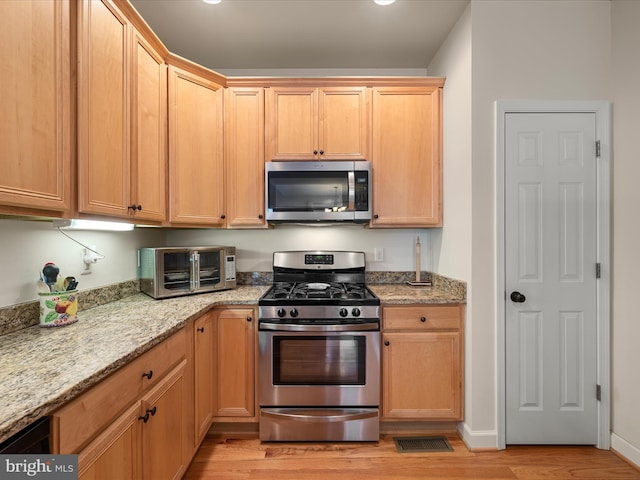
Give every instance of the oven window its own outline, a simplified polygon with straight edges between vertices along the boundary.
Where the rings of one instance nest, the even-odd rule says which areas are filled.
[[[273,341],[273,385],[365,385],[366,355],[366,336],[341,335],[339,336],[274,336]]]

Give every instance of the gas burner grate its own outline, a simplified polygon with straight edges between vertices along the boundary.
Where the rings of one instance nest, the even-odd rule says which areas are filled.
[[[454,451],[444,436],[421,436],[419,437],[394,437],[396,448],[399,453],[430,452],[441,452]]]

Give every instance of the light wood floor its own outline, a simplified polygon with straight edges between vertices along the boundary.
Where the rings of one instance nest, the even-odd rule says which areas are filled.
[[[391,435],[375,443],[262,443],[257,439],[230,439],[219,436],[207,436],[183,479],[188,480],[226,480],[233,479],[270,480],[346,480],[461,479],[521,479],[534,480],[582,479],[597,480],[640,479],[640,470],[636,469],[611,452],[599,450],[593,447],[508,447],[505,451],[470,452],[457,436],[446,436],[455,452],[437,453],[398,453]]]

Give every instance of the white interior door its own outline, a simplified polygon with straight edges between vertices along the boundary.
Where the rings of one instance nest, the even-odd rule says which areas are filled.
[[[507,444],[598,444],[597,365],[597,204],[596,115],[592,113],[542,113],[507,113],[505,123],[505,191],[504,196],[505,288],[505,435]]]

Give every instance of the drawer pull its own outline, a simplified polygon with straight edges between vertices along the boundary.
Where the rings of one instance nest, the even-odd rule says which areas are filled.
[[[204,327],[200,327],[196,329],[198,330],[196,331],[203,333],[204,331]]]
[[[153,370],[150,370],[147,374],[146,372],[142,374],[142,377],[146,377],[150,380],[152,378],[153,374]]]
[[[422,316],[421,318],[420,316],[420,321],[424,323],[425,321],[426,323],[426,317]]]

